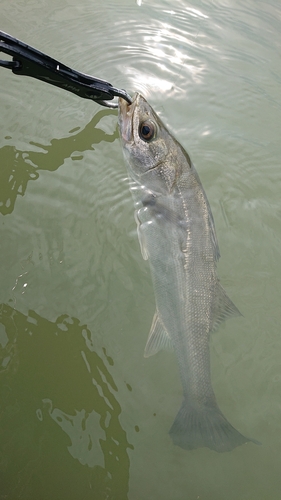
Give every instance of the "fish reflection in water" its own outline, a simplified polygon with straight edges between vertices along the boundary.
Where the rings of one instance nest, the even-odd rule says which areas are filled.
[[[244,436],[231,425],[218,407],[211,383],[209,343],[210,333],[218,327],[221,322],[229,317],[241,315],[219,282],[216,267],[220,256],[214,222],[209,203],[197,173],[187,153],[172,136],[146,100],[138,92],[130,105],[120,97],[119,102],[119,128],[135,206],[135,216],[142,255],[144,259],[149,261],[156,300],[156,309],[145,351],[145,356],[151,356],[163,348],[173,348],[177,358],[183,390],[183,403],[170,430],[173,443],[185,449],[208,447],[218,452],[228,451],[248,441],[255,441]]]

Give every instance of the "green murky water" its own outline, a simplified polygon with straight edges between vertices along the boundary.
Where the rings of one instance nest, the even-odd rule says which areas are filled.
[[[118,138],[116,113],[30,78],[18,77],[0,67],[0,247],[1,251],[0,318],[0,382],[1,400],[0,423],[0,499],[47,500],[159,500],[279,500],[281,484],[281,350],[280,321],[281,271],[280,261],[281,219],[280,184],[281,75],[280,58],[281,9],[278,0],[237,2],[133,1],[100,2],[92,1],[25,2],[1,0],[1,29],[76,69],[108,80],[116,86],[142,92],[190,154],[212,205],[222,257],[218,268],[222,283],[244,316],[230,321],[211,337],[212,380],[220,408],[239,431],[263,442],[261,447],[249,444],[222,455],[205,448],[188,452],[173,446],[167,433],[181,402],[181,388],[174,354],[164,352],[144,360],[143,351],[155,308],[149,269],[140,254],[124,161]]]

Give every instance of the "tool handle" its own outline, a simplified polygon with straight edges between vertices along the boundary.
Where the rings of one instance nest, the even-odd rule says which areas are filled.
[[[0,61],[0,66],[11,69],[14,74],[29,76],[66,90],[71,92],[81,97],[93,100],[99,104],[109,107],[118,107],[118,104],[105,102],[110,101],[116,96],[124,98],[127,102],[132,103],[131,99],[125,90],[115,88],[107,81],[79,72],[68,67],[56,60],[0,30],[0,52],[3,52],[13,57],[13,61]]]

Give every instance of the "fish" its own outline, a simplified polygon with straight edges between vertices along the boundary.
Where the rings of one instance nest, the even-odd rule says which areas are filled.
[[[232,316],[240,316],[240,312],[228,296],[220,283],[217,273],[217,265],[220,255],[213,216],[207,197],[197,172],[187,152],[170,133],[154,110],[141,94],[135,93],[130,104],[119,97],[118,123],[121,141],[130,181],[130,189],[133,197],[139,242],[143,258],[149,262],[155,297],[156,309],[144,353],[145,357],[151,356],[163,349],[173,349],[177,359],[183,392],[183,402],[169,432],[174,444],[186,450],[204,447],[220,452],[231,451],[236,447],[250,441],[258,442],[243,435],[231,425],[218,406],[211,382],[209,339],[211,333],[217,329],[221,322]]]

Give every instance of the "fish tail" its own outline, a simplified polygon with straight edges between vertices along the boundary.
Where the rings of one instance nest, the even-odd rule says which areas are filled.
[[[262,444],[257,441],[247,438],[240,433],[229,423],[215,403],[211,406],[206,406],[202,407],[191,403],[185,398],[169,432],[174,444],[184,449],[193,449],[201,447],[207,447],[218,452],[231,451],[236,447],[245,443],[251,441],[257,444]]]

